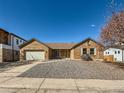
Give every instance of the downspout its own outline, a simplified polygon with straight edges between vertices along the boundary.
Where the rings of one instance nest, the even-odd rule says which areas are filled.
[[[122,51],[122,62],[124,61],[123,54],[124,56],[123,52],[123,48]]]
[[[14,37],[12,35],[12,59],[14,62]]]
[[[1,47],[1,58],[0,62],[3,62],[4,61],[3,56],[3,46],[2,43],[0,49]]]

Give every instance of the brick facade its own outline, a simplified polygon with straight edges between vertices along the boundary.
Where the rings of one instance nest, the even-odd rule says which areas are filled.
[[[0,44],[8,44],[9,42],[8,41],[10,36],[8,32],[7,32],[2,29],[0,29]]]
[[[81,59],[82,54],[81,51],[82,48],[86,48],[88,52],[89,51],[90,51],[91,48],[95,49],[95,54],[93,54],[89,55],[93,58],[91,59],[103,59],[103,51],[104,47],[100,44],[91,39],[87,39],[82,42],[77,44],[71,48],[69,49],[59,49],[53,49],[47,45],[35,39],[34,39],[30,40],[30,41],[26,43],[21,46],[20,47],[20,60],[23,61],[21,60],[26,60],[26,51],[45,51],[45,59],[48,60],[46,59],[51,59],[56,58],[53,56],[56,56],[56,53],[58,57],[59,56],[61,57],[61,55],[65,56],[65,55],[67,56],[62,58],[68,58],[70,57],[72,59]],[[58,53],[59,53],[60,54],[59,55],[58,56]],[[58,50],[58,51],[60,52],[58,52],[57,51]],[[68,52],[66,51],[68,50]],[[66,47],[66,44],[65,45]]]
[[[0,50],[0,62],[7,62],[18,61],[19,59],[19,51],[15,50],[12,51],[12,49],[7,49],[3,48],[1,49]]]
[[[96,50],[96,54],[95,55],[91,55],[92,58],[95,59],[103,59],[103,48],[104,50],[103,46],[102,46],[99,44],[98,44],[95,42],[91,40],[89,40],[87,41],[82,43],[78,45],[71,50],[71,53],[74,53],[72,54],[71,55],[72,60],[73,59],[81,59],[81,48],[86,48],[88,52],[89,51],[90,51],[91,48],[95,48]]]
[[[11,61],[9,62],[14,61],[18,61],[19,59],[19,51],[16,50],[6,49],[3,48],[3,61],[6,62]]]

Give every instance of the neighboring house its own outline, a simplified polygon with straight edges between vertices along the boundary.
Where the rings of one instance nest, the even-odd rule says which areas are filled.
[[[104,54],[104,60],[106,61],[119,62],[123,62],[124,60],[124,51],[122,47],[112,47],[105,49]]]
[[[12,61],[16,61],[19,60],[19,45],[20,45],[26,42],[27,41],[22,38],[12,33],[10,33],[6,31],[5,30],[0,28],[0,62]]]
[[[20,60],[45,60],[61,58],[66,58],[77,59],[81,59],[81,56],[85,54],[90,54],[93,59],[103,59],[103,51],[102,51],[104,47],[100,44],[93,40],[89,38],[79,43],[43,43],[35,39],[33,39],[20,46]]]

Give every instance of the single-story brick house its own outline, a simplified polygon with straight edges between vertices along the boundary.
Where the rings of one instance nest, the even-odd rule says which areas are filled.
[[[21,62],[23,60],[45,60],[61,58],[66,58],[77,59],[81,59],[81,56],[85,54],[90,54],[90,55],[94,60],[97,59],[103,59],[103,51],[104,47],[101,44],[90,38],[88,38],[79,43],[43,43],[35,39],[33,39],[20,46],[20,58]]]

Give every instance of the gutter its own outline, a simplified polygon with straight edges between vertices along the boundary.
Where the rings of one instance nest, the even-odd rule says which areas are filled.
[[[122,48],[122,63],[124,60],[124,56],[123,58],[124,54],[123,51],[124,51]]]

